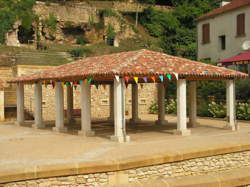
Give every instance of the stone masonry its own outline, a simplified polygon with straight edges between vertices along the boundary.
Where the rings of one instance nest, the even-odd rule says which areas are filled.
[[[13,182],[0,185],[2,187],[48,187],[65,186],[63,187],[75,186],[82,187],[87,186],[92,187],[97,186],[101,186],[107,184],[111,185],[116,184],[122,184],[131,183],[137,181],[146,181],[160,177],[165,178],[169,178],[183,176],[192,176],[201,175],[234,169],[238,168],[249,167],[250,165],[250,151],[244,151],[246,152],[241,152],[219,155],[207,157],[191,159],[189,160],[175,162],[157,165],[126,170],[122,171],[101,173],[72,176],[60,177],[55,177],[44,179],[39,179],[17,182]]]

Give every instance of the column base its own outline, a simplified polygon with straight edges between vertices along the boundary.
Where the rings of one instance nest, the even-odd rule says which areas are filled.
[[[184,129],[186,130],[178,130],[174,131],[175,136],[176,135],[187,136],[191,135],[191,131],[188,129]]]
[[[167,125],[168,123],[168,121],[166,120],[156,120],[155,123],[157,125]]]
[[[130,118],[129,123],[140,123],[142,120],[139,118],[135,118],[137,119],[131,119]]]
[[[52,130],[56,132],[67,132],[68,129],[66,127],[62,127],[58,128],[59,127],[53,127]]]
[[[227,125],[223,127],[225,128],[223,129],[228,130],[234,131],[238,130],[238,128],[237,130],[235,126]]]
[[[44,129],[45,127],[45,125],[43,124],[38,125],[34,124],[33,123],[32,128],[37,129]]]
[[[86,131],[78,131],[78,135],[89,137],[91,137],[95,136],[95,132],[90,130]]]
[[[22,126],[23,123],[15,121],[17,122],[13,123],[17,126]]]
[[[130,142],[130,136],[125,136],[127,137],[121,136],[111,136],[111,140],[114,141],[121,143]]]

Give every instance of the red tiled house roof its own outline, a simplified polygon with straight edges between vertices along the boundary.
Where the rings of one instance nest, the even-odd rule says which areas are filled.
[[[223,64],[235,62],[250,61],[250,51],[243,53],[241,53],[233,57],[223,60],[222,60],[217,63],[223,63]]]
[[[22,82],[26,82],[26,83],[45,80],[64,81],[82,80],[89,77],[93,77],[96,80],[112,81],[115,75],[122,76],[130,76],[147,77],[178,73],[180,78],[194,79],[219,79],[242,78],[247,78],[249,75],[239,72],[207,64],[165,54],[144,49],[142,50],[125,52],[108,55],[87,58],[71,63],[59,66],[53,69],[43,71],[20,77],[11,81],[8,83]]]
[[[203,15],[196,19],[198,21],[204,20],[205,19],[210,18],[223,13],[239,8],[245,6],[250,5],[250,0],[235,0],[230,3],[226,5],[219,8],[213,10]]]

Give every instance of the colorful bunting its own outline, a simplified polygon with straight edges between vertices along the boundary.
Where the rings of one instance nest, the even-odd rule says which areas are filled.
[[[167,74],[166,77],[170,80],[172,80],[172,75],[171,74]]]
[[[155,84],[156,80],[154,76],[151,76],[151,78]]]
[[[87,84],[88,82],[88,80],[86,79],[84,79],[84,83]]]
[[[64,89],[64,82],[61,82],[61,85]]]
[[[98,89],[99,88],[99,84],[95,84],[96,89]]]
[[[129,79],[131,79],[127,76],[124,77],[125,83],[129,83]]]
[[[118,83],[119,81],[119,76],[117,75],[115,75],[115,78]]]
[[[134,80],[137,85],[138,83],[138,77],[134,77]]]
[[[87,79],[87,80],[90,85],[93,79],[91,77]]]
[[[55,82],[51,81],[53,82],[51,83],[54,90],[55,86]]]
[[[79,82],[80,85],[83,85],[83,81],[81,79]]]
[[[173,73],[175,76],[177,81],[179,79],[178,74],[179,73]]]
[[[102,84],[102,85],[104,89],[105,91],[106,89],[106,84]]]
[[[147,77],[143,77],[144,82],[147,83],[148,82]]]
[[[164,82],[164,76],[160,75],[159,77],[161,82]]]

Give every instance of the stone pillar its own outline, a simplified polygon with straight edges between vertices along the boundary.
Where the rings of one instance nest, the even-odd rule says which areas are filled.
[[[229,106],[228,108],[229,104],[229,89],[227,89],[229,85],[228,86],[228,81],[226,81],[226,107],[227,105],[226,110],[226,121],[229,121]]]
[[[16,90],[17,94],[16,93],[17,97],[17,120],[16,124],[20,126],[21,125],[24,123],[24,85],[22,84],[17,84]]]
[[[88,136],[94,136],[95,132],[91,130],[91,91],[90,84],[83,82],[81,86],[80,87],[81,91],[80,95],[81,99],[81,131],[78,132],[79,135]]]
[[[228,129],[233,130],[233,131],[239,128],[236,125],[236,114],[235,109],[236,111],[235,103],[236,105],[235,100],[235,81],[233,80],[228,80],[227,83],[227,94],[228,92],[227,97],[227,108],[229,117],[228,124],[225,128]]]
[[[119,142],[126,142],[130,140],[130,137],[126,135],[126,129],[125,110],[125,84],[123,79],[119,77],[119,81],[115,80],[114,81],[114,124],[115,132],[114,136],[111,137],[111,141],[112,140]]]
[[[73,121],[73,87],[71,85],[67,85],[67,123],[70,125]]]
[[[64,125],[64,92],[63,87],[61,82],[56,82],[55,89],[56,108],[56,125],[53,129],[54,131],[61,132],[66,132],[67,130],[67,129]]]
[[[35,112],[34,110],[35,124],[32,126],[35,128],[43,128],[46,126],[43,124],[42,115],[42,88],[41,83],[35,83]]]
[[[183,135],[183,136],[188,135],[190,135],[190,130],[187,129],[187,121],[186,110],[187,106],[186,97],[186,80],[184,79],[181,79],[177,80],[177,129],[176,134]]]
[[[4,94],[4,90],[0,90],[0,121],[4,121],[5,119],[5,103]]]
[[[139,114],[138,106],[139,104],[138,99],[139,101],[138,96],[138,84],[132,84],[132,119],[129,121],[132,123],[138,123],[140,121]]]
[[[110,110],[109,108],[110,114],[108,120],[112,122],[114,121],[114,85],[112,84],[110,84],[109,91],[109,102],[110,106],[109,104],[110,108],[109,106]]]
[[[158,84],[157,90],[158,98],[158,120],[156,122],[157,125],[162,125],[167,124],[167,121],[165,119],[165,112],[166,114],[165,109],[165,88],[163,83],[159,83],[161,84]]]
[[[198,125],[197,120],[197,90],[196,81],[191,81],[189,87],[189,127],[196,127]]]

